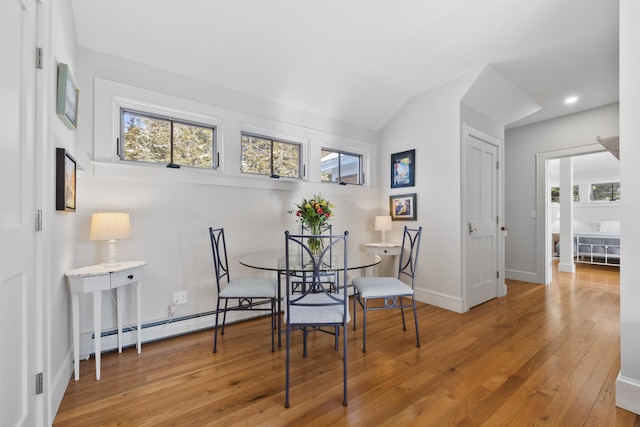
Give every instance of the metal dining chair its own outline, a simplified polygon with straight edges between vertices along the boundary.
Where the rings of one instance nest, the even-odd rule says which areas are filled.
[[[396,277],[361,277],[353,279],[354,290],[354,331],[356,327],[356,300],[363,309],[363,352],[366,352],[367,324],[367,312],[377,310],[400,309],[402,320],[403,330],[406,331],[404,308],[413,308],[417,346],[420,347],[420,340],[415,295],[415,281],[422,230],[422,226],[413,230],[405,226],[403,235],[402,248]],[[370,300],[383,300],[382,305],[369,306]],[[408,279],[409,285],[400,279]]]
[[[286,286],[286,300],[284,320],[286,327],[286,377],[285,408],[290,406],[291,334],[293,330],[303,330],[303,357],[307,357],[307,338],[309,333],[327,327],[332,329],[335,336],[335,351],[339,346],[339,331],[342,327],[343,349],[343,405],[347,407],[347,324],[350,320],[347,293],[337,285],[333,286],[322,279],[325,273],[332,269],[332,254],[342,257],[342,270],[338,272],[342,276],[342,283],[346,283],[348,263],[348,231],[341,235],[292,235],[287,230],[285,234]],[[310,271],[306,286],[298,293],[292,293],[292,280],[302,268]],[[308,244],[310,238],[325,239],[323,252],[318,256],[313,256]]]
[[[218,296],[215,318],[213,353],[217,353],[217,343],[219,323],[219,315],[222,310],[223,316],[220,335],[224,335],[224,330],[227,312],[240,310],[261,311],[269,311],[271,319],[271,336],[272,352],[275,351],[274,332],[276,325],[276,305],[278,281],[274,278],[263,278],[263,277],[231,279],[229,270],[224,228],[215,229],[210,226],[209,230],[213,255],[214,271]],[[229,299],[237,304],[229,306]],[[221,301],[224,301],[224,305],[221,309]],[[268,307],[264,308],[265,303]]]

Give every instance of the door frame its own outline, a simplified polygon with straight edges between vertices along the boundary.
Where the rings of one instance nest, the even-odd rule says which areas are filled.
[[[466,259],[467,261],[467,245],[466,196],[466,146],[468,137],[473,137],[496,147],[497,151],[497,157],[499,166],[496,175],[496,201],[497,205],[496,210],[499,216],[499,222],[496,226],[496,252],[495,257],[499,274],[497,281],[496,297],[506,296],[507,290],[504,280],[504,242],[505,232],[501,230],[504,225],[504,140],[474,128],[463,122],[461,132],[461,173],[460,228],[461,250],[461,279],[462,309],[464,313],[470,310],[469,302],[467,297],[470,285],[467,282]]]
[[[552,278],[551,257],[551,227],[548,220],[550,209],[550,201],[546,191],[549,187],[549,178],[548,163],[550,160],[589,154],[606,151],[602,145],[598,143],[584,145],[566,148],[562,149],[536,153],[536,210],[538,214],[536,216],[536,229],[543,232],[536,232],[536,266],[537,276],[536,283],[548,285],[551,284]]]

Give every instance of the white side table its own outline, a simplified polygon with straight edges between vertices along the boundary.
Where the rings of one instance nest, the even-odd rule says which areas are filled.
[[[121,306],[124,299],[123,287],[132,284],[136,284],[137,347],[137,352],[141,353],[141,288],[143,276],[143,268],[147,263],[143,261],[129,261],[120,263],[113,267],[106,267],[102,265],[95,265],[69,270],[66,274],[72,299],[72,311],[74,342],[74,358],[75,380],[79,380],[79,297],[81,293],[93,293],[94,329],[94,342],[96,366],[96,380],[100,380],[101,346],[101,321],[102,291],[116,289],[116,295],[118,334],[118,351],[122,352],[122,313]]]
[[[397,243],[367,243],[364,245],[367,253],[369,253],[381,256],[394,256],[394,274],[397,274],[399,266],[399,256],[402,250],[401,244]]]

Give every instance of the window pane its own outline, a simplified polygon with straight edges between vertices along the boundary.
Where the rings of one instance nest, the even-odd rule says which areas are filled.
[[[340,153],[340,181],[353,184],[360,184],[360,171],[361,169],[360,164],[361,156],[358,156],[345,153]]]
[[[559,203],[560,188],[558,187],[552,187],[551,190],[551,202],[554,203]]]
[[[300,178],[300,145],[296,144],[273,141],[273,163],[274,173],[283,177],[289,177]]]
[[[574,185],[573,188],[573,200],[574,202],[578,202],[580,201],[579,186],[580,185]]]
[[[242,156],[241,165],[241,172],[248,173],[271,175],[271,140],[246,135],[242,135],[241,148]]]
[[[592,184],[591,189],[591,200],[598,201],[616,201],[620,200],[620,182],[611,182],[609,183],[604,183]]]
[[[213,142],[213,128],[207,128],[200,126],[174,122],[174,163],[183,166],[189,166],[205,168],[213,168],[212,154]]]
[[[322,149],[321,154],[321,180],[324,181],[334,182],[338,182],[339,176],[339,154],[328,150]]]
[[[362,156],[328,149],[322,149],[321,154],[321,180],[331,182],[342,182],[354,184],[361,184],[361,169]]]
[[[171,130],[170,121],[143,115],[126,111],[123,111],[123,160],[131,160],[158,163],[170,163],[170,132]]]

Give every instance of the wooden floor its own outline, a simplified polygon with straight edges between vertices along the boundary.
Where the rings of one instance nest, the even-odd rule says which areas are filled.
[[[422,348],[416,348],[412,321],[403,333],[398,311],[374,312],[370,315],[368,353],[362,354],[361,312],[358,316],[359,329],[348,331],[349,407],[342,407],[341,351],[333,350],[333,336],[311,333],[308,359],[302,359],[300,333],[295,334],[292,362],[291,408],[284,409],[285,347],[271,353],[267,318],[229,326],[216,354],[212,353],[212,331],[204,331],[144,345],[141,356],[132,348],[102,355],[102,380],[95,381],[94,360],[81,361],[81,381],[71,379],[55,420],[54,426],[93,426],[108,425],[131,426],[279,425],[428,426],[640,426],[640,417],[615,406],[614,383],[619,370],[619,274],[616,268],[579,265],[576,275],[555,272],[552,286],[508,281],[508,295],[459,314],[422,304],[419,313]]]

